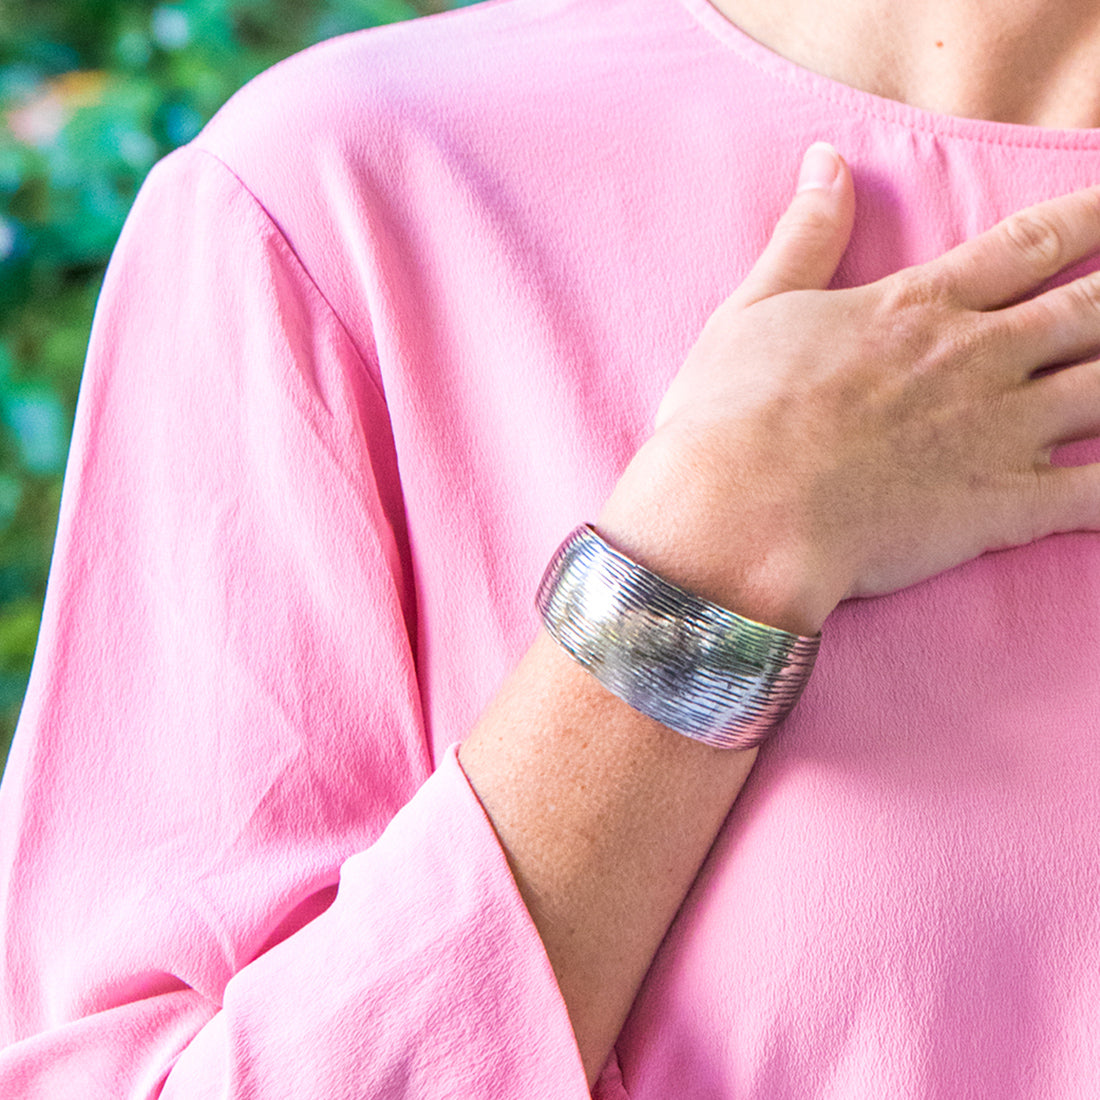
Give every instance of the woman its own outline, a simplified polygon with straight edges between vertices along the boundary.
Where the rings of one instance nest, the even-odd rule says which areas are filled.
[[[95,325],[35,677],[5,784],[5,1095],[434,1097],[713,1096],[1086,1095],[1094,1082],[1100,917],[1094,864],[1100,764],[1096,743],[1100,496],[1097,279],[1089,274],[1100,231],[1100,103],[1090,80],[1100,49],[1098,17],[1069,2],[904,3],[754,4],[650,0],[628,6],[515,0],[323,45],[265,75],[240,94],[193,145],[157,167],[118,246]],[[720,606],[808,640],[826,623],[816,672],[779,732],[754,726],[734,750],[700,743],[625,705],[536,626],[529,602],[554,545],[586,519],[634,565]]]

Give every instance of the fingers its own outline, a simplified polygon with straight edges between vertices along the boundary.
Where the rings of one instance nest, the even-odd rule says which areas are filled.
[[[1008,309],[991,315],[991,319],[1004,328],[1007,348],[1025,377],[1041,367],[1081,361],[1100,352],[1100,271],[1086,276]]]
[[[1093,361],[1068,368],[1035,380],[1029,386],[1036,431],[1040,445],[1047,448],[1100,435],[1100,362]]]
[[[1038,531],[1025,533],[1031,536],[1027,541],[1050,534],[1078,531],[1100,531],[1100,464],[1072,467],[1048,467],[1039,470],[1039,519],[1042,525]]]
[[[956,248],[926,266],[946,279],[960,305],[973,310],[995,309],[1016,301],[1068,266],[1100,250],[1100,187],[1094,187],[1039,204],[1014,214],[986,232]]]
[[[742,308],[762,299],[787,291],[826,288],[833,276],[850,238],[855,212],[854,186],[848,168],[832,146],[820,141],[808,149],[803,159],[796,194],[778,223],[769,243],[750,273],[731,298],[730,303]]]

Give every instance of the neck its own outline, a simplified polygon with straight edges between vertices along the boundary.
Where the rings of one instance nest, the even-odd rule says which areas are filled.
[[[1058,128],[1100,128],[1100,5],[1093,0],[711,0],[716,7],[747,34],[797,64],[855,88],[935,112],[973,118]]]

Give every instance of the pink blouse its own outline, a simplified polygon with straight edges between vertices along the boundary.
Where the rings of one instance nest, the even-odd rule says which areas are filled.
[[[534,635],[533,592],[549,554],[573,525],[592,518],[650,427],[657,403],[707,316],[748,270],[789,199],[801,154],[814,139],[830,139],[854,167],[860,213],[837,283],[859,284],[944,251],[1019,207],[1100,179],[1100,131],[1050,131],[937,116],[842,87],[771,55],[700,0],[494,0],[473,9],[337,39],[275,67],[238,94],[196,141],[154,169],[125,228],[102,294],[84,379],[36,668],[0,799],[0,1096],[36,1098],[580,1100],[589,1093],[554,977],[492,831],[452,751]],[[819,666],[797,711],[765,750],[653,966],[596,1094],[604,1099],[1073,1098],[1100,1092],[1100,537],[1070,534],[982,559],[892,597],[844,605],[828,620]],[[1064,461],[1100,460],[1092,441],[1067,450]]]

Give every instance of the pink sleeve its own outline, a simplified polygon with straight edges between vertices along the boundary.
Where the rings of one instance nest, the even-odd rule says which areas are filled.
[[[260,205],[216,158],[188,148],[154,169],[123,234],[99,305],[80,403],[35,674],[0,797],[0,1037],[0,1095],[9,1097],[382,1098],[589,1096],[554,976],[491,829],[451,750],[433,773],[422,722],[415,668],[416,607],[394,447],[376,371],[355,349],[371,346],[367,318],[338,319]]]

